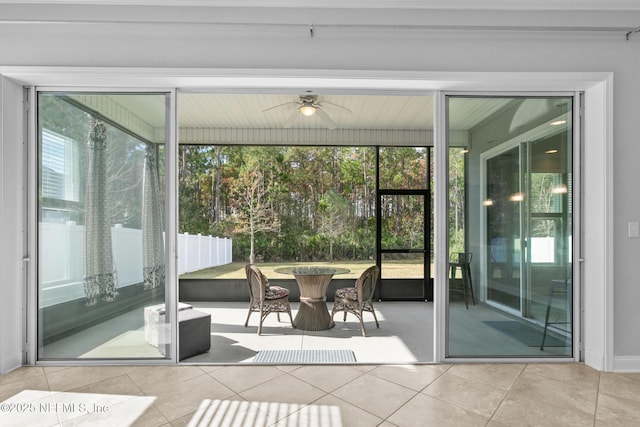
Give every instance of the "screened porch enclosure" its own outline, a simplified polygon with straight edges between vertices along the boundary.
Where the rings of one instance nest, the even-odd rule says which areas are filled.
[[[348,277],[352,281],[369,265],[379,264],[382,278],[376,291],[377,298],[426,301],[432,299],[432,255],[431,206],[433,135],[433,102],[431,96],[295,94],[208,94],[186,93],[179,97],[180,118],[180,228],[206,233],[226,233],[234,237],[234,262],[259,264],[326,263],[361,263]],[[181,280],[181,295],[202,294],[191,275]],[[209,286],[228,294],[229,283],[213,274]],[[311,106],[315,111],[307,117],[302,110]]]
[[[181,276],[182,292],[186,295],[198,279],[210,279],[210,287],[228,287],[224,279],[243,279],[242,263],[254,263],[272,270],[272,266],[297,264],[330,265],[349,267],[350,273],[333,279],[341,283],[355,280],[368,266],[378,264],[383,272],[376,297],[388,300],[432,300],[431,250],[430,203],[429,189],[431,185],[431,149],[426,147],[209,146],[184,146],[180,146],[180,233],[225,235],[233,239],[233,259],[238,265],[233,272],[215,268]],[[243,298],[244,290],[236,298]]]
[[[336,326],[320,333],[308,333],[269,318],[267,332],[282,346],[338,347],[352,343],[362,363],[417,363],[434,361],[434,223],[434,193],[438,188],[447,192],[446,225],[447,264],[445,282],[447,357],[572,357],[573,139],[573,97],[497,97],[453,96],[447,98],[446,183],[436,183],[433,97],[382,94],[252,94],[178,93],[177,147],[168,145],[169,94],[79,93],[41,92],[38,96],[39,241],[38,328],[39,360],[98,359],[168,359],[173,349],[169,318],[173,302],[208,316],[210,350],[185,361],[208,363],[250,363],[266,341],[257,337],[255,323],[244,328],[249,299],[244,267],[248,262],[260,267],[273,285],[286,288],[295,314],[303,297],[296,279],[275,271],[284,266],[334,266],[349,270],[332,278],[325,293],[329,311],[337,288],[351,287],[365,269],[375,264],[381,269],[374,296],[375,311],[382,319],[379,329],[367,318],[367,339],[361,336],[357,319],[335,319]],[[166,218],[173,208],[178,212],[175,233],[178,260],[176,281],[166,279],[168,242]],[[168,200],[174,184],[177,191],[175,200]]]

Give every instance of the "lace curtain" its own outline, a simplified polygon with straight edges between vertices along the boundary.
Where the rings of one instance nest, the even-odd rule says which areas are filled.
[[[87,173],[85,197],[85,273],[84,286],[87,306],[95,305],[100,299],[107,302],[114,301],[118,293],[116,289],[117,281],[113,258],[111,232],[111,224],[109,212],[107,184],[107,143],[106,126],[98,119],[92,117],[87,145]]]
[[[143,271],[144,289],[151,289],[164,286],[165,274],[163,227],[163,206],[159,183],[159,176],[157,152],[157,146],[148,143],[144,169],[142,219],[143,249]]]
[[[85,199],[85,276],[84,283],[86,302],[88,306],[95,305],[98,301],[113,302],[118,294],[117,288],[117,276],[113,258],[111,227],[107,184],[108,180],[107,163],[108,147],[106,125],[94,116],[91,121],[89,137],[87,143],[87,168]],[[160,191],[157,146],[148,143],[145,158],[142,191],[142,217],[143,285],[144,289],[153,289],[164,285],[165,277],[163,209],[162,195]]]

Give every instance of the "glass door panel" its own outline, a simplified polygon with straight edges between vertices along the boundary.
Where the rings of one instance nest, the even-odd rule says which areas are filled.
[[[111,94],[42,92],[38,96],[39,197],[38,202],[38,360],[81,359],[170,358],[170,333],[168,325],[165,272],[164,225],[164,164],[167,94]]]
[[[448,122],[450,141],[465,146],[464,198],[450,190],[450,207],[464,205],[464,246],[451,247],[447,336],[447,357],[547,357],[572,356],[572,305],[573,301],[572,262],[572,191],[573,103],[571,97],[461,97],[448,97]],[[449,169],[458,167],[450,149]],[[469,253],[470,257],[459,258],[455,252]],[[460,141],[460,135],[466,135],[467,141]]]

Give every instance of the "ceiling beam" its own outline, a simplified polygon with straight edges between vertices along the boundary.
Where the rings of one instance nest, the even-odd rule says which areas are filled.
[[[324,145],[369,146],[385,145],[402,146],[433,146],[433,130],[389,130],[367,129],[340,129],[336,130],[322,129],[285,129],[279,128],[263,129],[221,128],[189,128],[181,127],[179,131],[179,144],[197,144],[213,145],[217,144],[232,145]],[[466,146],[468,139],[468,131],[451,131],[450,144],[456,146]]]

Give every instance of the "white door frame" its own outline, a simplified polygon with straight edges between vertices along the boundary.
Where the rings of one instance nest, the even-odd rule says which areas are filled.
[[[583,278],[583,310],[589,314],[584,320],[585,348],[585,362],[596,369],[605,370],[613,369],[613,140],[613,74],[608,72],[538,72],[534,73],[502,72],[413,72],[391,71],[315,70],[244,70],[136,68],[30,67],[0,67],[0,75],[26,86],[111,87],[152,90],[156,88],[204,89],[217,90],[299,89],[336,90],[346,93],[352,90],[401,91],[412,93],[427,91],[483,91],[489,93],[511,91],[585,91],[585,119],[584,138],[586,149],[583,164],[585,171],[584,228],[591,230],[583,238]],[[446,274],[446,232],[443,190],[445,171],[437,167],[435,195],[436,204],[435,245],[435,265],[436,279],[434,289],[435,306],[434,321],[435,361],[444,361],[445,315],[443,302]],[[434,134],[437,140],[443,140],[444,114],[442,110],[442,92],[436,92]],[[12,311],[15,323],[22,325],[21,331],[30,324],[22,313]],[[17,251],[4,247],[1,255],[22,260],[21,247]],[[437,164],[445,159],[441,144],[436,144],[435,156]],[[6,122],[7,133],[22,124]],[[170,210],[173,217],[167,221],[175,221],[175,204]],[[29,321],[35,319],[35,313],[29,313]],[[2,140],[3,145],[16,142]],[[10,214],[3,205],[3,214]]]

